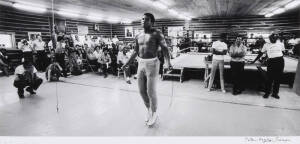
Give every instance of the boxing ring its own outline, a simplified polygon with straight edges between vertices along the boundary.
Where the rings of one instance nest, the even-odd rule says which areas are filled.
[[[187,69],[204,69],[204,83],[208,83],[212,61],[207,61],[206,62],[205,57],[211,54],[209,53],[208,53],[188,52],[190,53],[182,53],[177,57],[173,59],[171,59],[171,63],[173,67],[173,70],[180,72],[175,74],[170,71],[168,72],[164,72],[163,77],[167,76],[171,76],[180,78],[180,82],[183,82],[184,76],[184,71]],[[298,65],[298,60],[294,58],[286,57],[284,57],[285,65],[284,69],[284,73],[296,73],[297,63]],[[257,61],[257,62],[253,64],[247,63],[245,65],[245,70],[258,70],[258,66],[259,67],[266,71],[266,66],[262,66],[260,62]],[[224,59],[224,68],[226,69],[230,69],[230,56],[225,54]],[[246,60],[250,60],[251,61],[255,59],[257,55],[258,54],[247,54],[245,57]]]

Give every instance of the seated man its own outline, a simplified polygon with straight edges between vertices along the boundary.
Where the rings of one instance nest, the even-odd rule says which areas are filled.
[[[7,56],[3,56],[5,55],[0,51],[0,70],[3,71],[4,74],[8,77],[9,76],[8,69],[8,64],[5,63],[6,59],[7,61]]]
[[[109,53],[108,55],[108,50],[109,49],[105,48],[104,47],[103,52],[98,60],[98,62],[100,66],[98,66],[102,69],[104,76],[105,79],[107,76],[107,70],[109,66],[110,63],[111,65],[111,59]]]
[[[36,94],[34,90],[37,90],[41,84],[43,80],[36,75],[37,71],[36,69],[29,60],[25,59],[22,65],[19,65],[15,70],[16,79],[14,81],[14,85],[17,89],[18,87],[18,92],[19,98],[24,98],[24,88],[27,87],[26,90],[27,91],[31,94]]]
[[[125,48],[119,52],[118,55],[118,59],[117,61],[119,71],[120,69],[129,59],[130,55],[128,55],[127,51]],[[131,72],[134,66],[132,65],[134,64],[130,64],[126,67],[125,67],[124,71],[126,79],[126,82],[129,84],[131,84],[130,78],[131,76]]]
[[[92,48],[87,48],[86,50],[87,60],[91,63],[93,63],[97,61],[97,59],[95,55],[92,53],[94,53],[94,49]]]

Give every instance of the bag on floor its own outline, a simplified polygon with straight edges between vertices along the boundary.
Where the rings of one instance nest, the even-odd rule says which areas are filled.
[[[62,75],[61,73],[61,69],[59,65],[55,63],[51,64],[47,67],[45,74],[46,79],[50,81],[59,81],[60,76]]]

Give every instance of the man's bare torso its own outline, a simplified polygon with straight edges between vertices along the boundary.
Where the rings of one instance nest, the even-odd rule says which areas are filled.
[[[160,41],[162,39],[161,34],[161,32],[155,29],[152,29],[151,32],[147,33],[143,32],[136,37],[137,42],[138,46],[137,48],[138,56],[145,59],[148,59],[157,57],[157,53]]]

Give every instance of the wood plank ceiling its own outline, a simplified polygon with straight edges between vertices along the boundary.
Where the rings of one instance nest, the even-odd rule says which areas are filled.
[[[160,0],[167,4],[168,8],[172,8],[178,12],[193,17],[191,18],[206,17],[240,17],[250,15],[263,15],[294,0]],[[56,10],[64,9],[68,9],[72,11],[75,11],[83,15],[86,15],[90,13],[96,14],[100,14],[107,17],[109,16],[116,17],[126,18],[130,19],[135,20],[139,19],[144,12],[152,12],[158,18],[176,18],[169,14],[166,9],[160,9],[156,8],[152,5],[155,0],[54,0],[55,5],[54,6]],[[51,6],[51,0],[5,0],[3,1],[18,2],[18,1],[27,2],[41,4],[46,5],[49,9]]]

